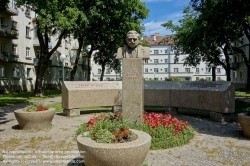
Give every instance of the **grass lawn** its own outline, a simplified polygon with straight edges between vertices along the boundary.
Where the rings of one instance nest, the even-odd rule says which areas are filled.
[[[239,90],[235,90],[235,96],[240,97],[245,97],[250,98],[250,94],[246,94],[246,90],[242,89],[237,89]]]
[[[34,101],[43,100],[47,98],[51,98],[59,96],[61,96],[61,90],[47,90],[45,91],[44,92],[44,96],[42,97],[34,97],[34,96],[33,92],[22,92],[18,93],[4,94],[0,94],[0,107],[3,106],[11,105],[19,103],[28,102]]]

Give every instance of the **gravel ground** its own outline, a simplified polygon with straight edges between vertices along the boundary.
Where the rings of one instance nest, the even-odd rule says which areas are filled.
[[[56,114],[52,122],[52,127],[46,130],[40,131],[26,131],[18,130],[17,122],[14,116],[13,110],[20,108],[23,108],[27,103],[15,105],[14,106],[0,107],[0,165],[78,165],[77,162],[82,162],[78,152],[75,135],[75,132],[80,124],[89,120],[89,118],[93,116],[93,114],[84,114],[84,112],[78,117],[65,117],[60,113]],[[162,150],[150,150],[145,161],[145,165],[150,166],[183,165],[190,165],[194,166],[203,165],[217,165],[241,165],[250,166],[250,140],[245,138],[243,135],[239,124],[235,123],[231,123],[223,124],[211,121],[208,119],[191,116],[177,115],[179,119],[186,120],[190,123],[195,130],[195,137],[187,144],[183,146]],[[46,103],[61,102],[60,98],[46,100]]]

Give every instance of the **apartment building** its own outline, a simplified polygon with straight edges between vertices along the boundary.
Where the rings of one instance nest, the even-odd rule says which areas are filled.
[[[144,78],[147,82],[147,80],[154,80],[163,81],[169,78],[173,77],[177,77],[181,80],[193,81],[203,79],[212,80],[212,74],[211,67],[207,66],[206,62],[202,62],[198,65],[196,67],[184,66],[184,58],[188,56],[188,54],[184,54],[180,53],[179,57],[175,57],[174,42],[170,35],[164,36],[160,36],[159,32],[154,35],[150,36],[143,36],[143,39],[147,41],[150,45],[150,59],[145,61],[144,62]],[[122,77],[122,74],[107,67],[104,76],[104,80],[116,80]],[[220,66],[216,66],[216,80],[226,80],[226,71]],[[98,65],[93,63],[93,77],[96,81],[100,79],[101,67]]]
[[[40,45],[36,33],[36,29],[35,12],[22,8],[16,8],[15,4],[15,0],[10,0],[9,7],[7,10],[0,13],[0,93],[5,93],[19,91],[30,91],[34,89],[36,77],[36,70],[40,55]],[[77,41],[71,36],[62,40],[62,44],[52,56],[48,64],[48,68],[44,76],[44,84],[45,88],[60,88],[62,79],[62,63],[60,60],[60,55],[65,53],[66,57],[64,68],[64,76],[65,80],[69,80],[70,76],[70,72],[75,62],[76,52],[78,45]],[[78,65],[78,69],[74,80],[87,80],[87,71],[86,64],[87,66],[86,54],[82,54]],[[50,48],[53,48],[57,41],[57,36],[51,36],[49,44]]]
[[[231,68],[231,80],[234,84],[236,89],[242,88],[246,88],[247,80],[247,68],[243,58],[241,54],[237,53],[235,54],[230,56]],[[249,44],[248,40],[246,36],[243,36],[240,41],[240,42],[233,43],[233,45],[240,48],[244,51],[247,56],[248,60],[250,58],[249,55]]]

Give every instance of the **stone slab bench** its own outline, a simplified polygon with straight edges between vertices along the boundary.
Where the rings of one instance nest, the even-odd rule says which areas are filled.
[[[211,111],[211,118],[214,118],[216,120],[217,117],[221,118],[221,114],[227,114],[235,112],[235,93],[234,84],[230,82],[144,82],[144,105],[153,106],[180,107],[197,109]],[[80,110],[78,109],[82,107],[99,106],[113,106],[114,109],[122,105],[122,82],[120,81],[105,82],[101,81],[90,82],[76,81],[64,81],[62,88],[62,106],[64,110],[64,115],[69,116],[80,115]]]
[[[80,114],[80,109],[78,109],[82,107],[101,106],[109,106],[122,105],[121,100],[121,96],[122,82],[120,81],[105,82],[101,81],[92,82],[78,81],[64,81],[63,85],[62,86],[62,100],[63,114],[67,116],[81,115]]]

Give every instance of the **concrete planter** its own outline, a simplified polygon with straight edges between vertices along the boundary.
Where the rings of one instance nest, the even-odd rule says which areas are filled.
[[[51,126],[51,123],[55,113],[55,109],[53,108],[49,108],[49,109],[44,111],[30,112],[26,112],[21,109],[15,110],[14,113],[17,120],[19,124],[20,129],[27,130],[33,129],[37,130],[41,129],[45,129]]]
[[[239,113],[238,116],[238,121],[240,124],[242,128],[243,132],[243,133],[246,137],[250,138],[250,116],[248,115],[245,114],[247,113]]]
[[[82,156],[86,166],[142,166],[145,159],[150,148],[151,140],[151,136],[148,134],[144,132],[136,130],[131,129],[131,131],[137,135],[137,139],[133,141],[124,143],[115,143],[117,144],[112,143],[108,144],[109,143],[98,143],[88,137],[84,137],[80,134],[77,138],[77,143],[81,156]]]

